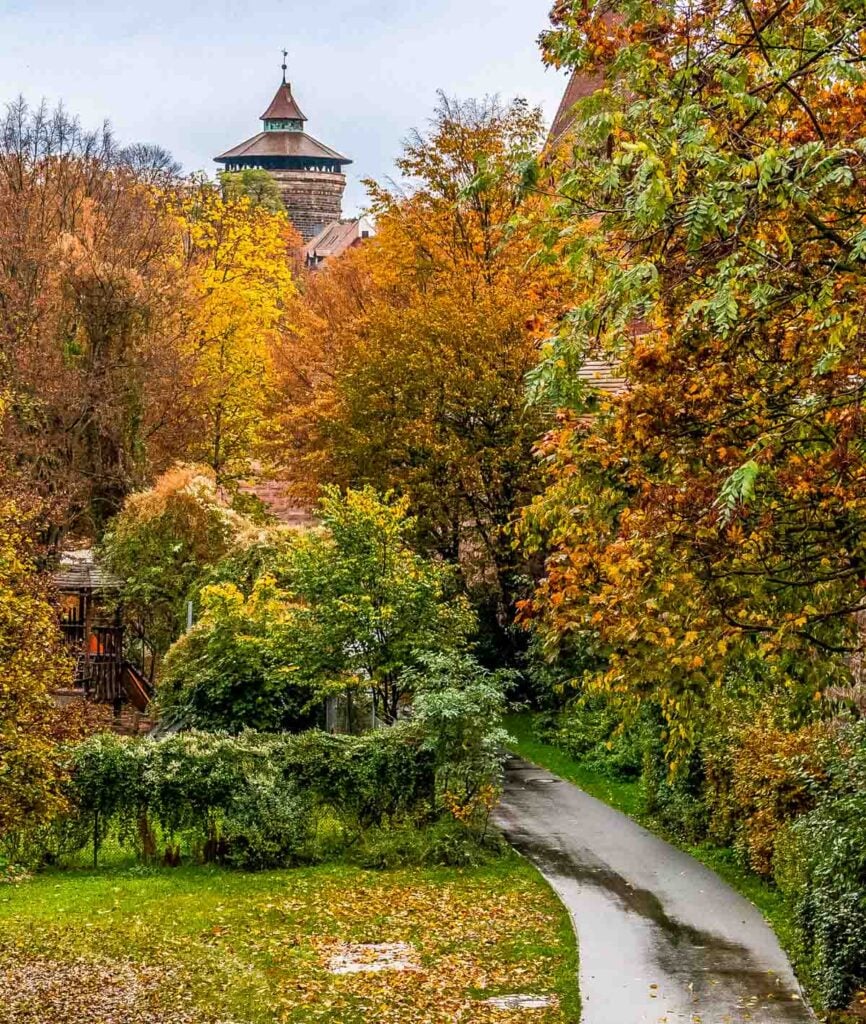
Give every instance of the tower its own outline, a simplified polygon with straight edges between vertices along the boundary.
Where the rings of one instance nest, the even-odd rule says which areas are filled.
[[[253,168],[267,171],[277,183],[287,211],[293,224],[307,242],[315,237],[329,224],[342,218],[342,199],[346,184],[343,168],[352,161],[306,133],[305,126],[307,119],[294,99],[290,85],[286,80],[286,64],[282,63],[283,79],[271,103],[261,118],[263,129],[258,134],[215,158],[228,172]]]

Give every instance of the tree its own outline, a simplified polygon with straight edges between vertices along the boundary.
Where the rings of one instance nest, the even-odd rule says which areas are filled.
[[[270,213],[286,213],[279,187],[271,174],[264,170],[248,168],[238,172],[221,171],[218,176],[225,201],[247,198],[254,207],[262,207]]]
[[[524,614],[535,623],[551,655],[583,634],[597,637],[608,665],[594,680],[612,692],[655,695],[672,725],[671,743],[685,737],[696,720],[695,710],[731,664],[756,654],[782,684],[817,690],[848,671],[846,658],[863,644],[856,617],[864,609],[866,500],[862,376],[866,183],[862,124],[866,15],[860,2],[751,4],[750,0],[713,0],[700,6],[624,0],[611,20],[606,3],[559,3],[544,41],[549,60],[606,76],[606,86],[581,105],[550,218],[585,298],[567,318],[567,327],[548,348],[534,383],[541,400],[568,406],[542,450],[551,474],[548,488],[524,518],[529,548],[547,552],[547,570]],[[593,354],[617,363],[628,389],[586,422],[585,388],[575,385],[576,370]]]
[[[22,100],[10,106],[0,124],[0,388],[9,398],[1,443],[14,457],[9,461],[22,489],[32,489],[49,502],[44,511],[59,527],[97,528],[118,509],[126,493],[165,464],[167,450],[183,448],[190,429],[190,365],[181,352],[188,294],[177,256],[180,239],[165,196],[172,169],[163,167],[161,192],[141,177],[143,153],[119,152],[108,129],[90,134],[63,111],[30,110]]]
[[[540,145],[541,115],[519,100],[505,107],[496,101],[458,103],[441,97],[429,134],[414,134],[397,165],[410,184],[405,194],[369,184],[378,234],[313,276],[298,304],[295,327],[276,356],[282,386],[274,455],[296,484],[314,491],[324,483],[396,491],[411,498],[421,549],[462,567],[466,585],[489,595],[499,624],[507,623],[521,565],[507,531],[517,509],[533,495],[537,476],[531,450],[545,420],[542,412],[525,407],[523,377],[536,362],[538,346],[560,311],[562,275],[554,265],[536,260],[529,206],[522,203],[522,167]]]
[[[193,458],[211,467],[219,484],[230,483],[247,473],[263,422],[269,390],[270,354],[286,324],[286,307],[295,290],[290,265],[292,253],[301,243],[284,213],[273,213],[264,205],[257,205],[246,195],[227,189],[225,197],[206,181],[184,195],[180,211],[183,220],[185,256],[191,267],[196,296],[190,331],[195,368],[193,384],[199,396],[199,430],[191,451]]]
[[[69,684],[72,669],[64,653],[57,617],[35,565],[35,552],[32,540],[34,520],[4,496],[0,495],[0,840],[23,827],[41,824],[63,806],[62,785],[64,770],[55,742],[59,730],[58,711],[49,690]]]
[[[158,701],[163,709],[198,724],[222,728],[297,728],[306,722],[311,699],[355,689],[370,689],[378,718],[395,722],[403,700],[411,690],[410,677],[405,674],[426,652],[460,650],[475,622],[465,600],[455,594],[450,568],[414,553],[407,542],[414,527],[406,499],[379,498],[370,488],[341,494],[337,488],[327,487],[317,507],[322,527],[298,533],[269,571],[260,576],[248,598],[231,582],[204,588],[202,621],[170,650]]]
[[[128,496],[121,512],[111,521],[101,544],[107,566],[123,580],[123,599],[126,609],[139,622],[159,655],[164,653],[182,631],[186,618],[186,602],[193,597],[195,585],[209,569],[227,555],[259,539],[261,530],[231,508],[217,487],[213,473],[206,466],[178,465],[161,476],[152,488]]]
[[[302,533],[277,566],[275,576],[295,606],[291,627],[292,656],[302,677],[316,684],[364,685],[371,688],[378,717],[394,722],[406,691],[402,674],[425,651],[460,649],[475,622],[465,600],[455,594],[451,568],[415,553],[408,543],[415,527],[407,499],[379,498],[371,488],[344,493],[326,486],[316,509],[323,528]]]

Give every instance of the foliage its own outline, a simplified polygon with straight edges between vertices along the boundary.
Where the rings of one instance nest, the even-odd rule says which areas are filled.
[[[160,173],[142,146],[119,150],[108,128],[90,134],[62,110],[31,109],[19,98],[0,119],[0,390],[10,397],[0,447],[11,453],[10,474],[20,489],[37,493],[46,503],[43,514],[54,528],[96,529],[118,509],[126,493],[165,465],[190,437],[191,357],[182,351],[188,294],[185,270],[176,260],[180,240],[168,199],[177,183],[168,165]]]
[[[818,796],[815,808],[792,825],[778,858],[776,874],[780,883],[795,899],[808,944],[815,958],[817,977],[825,1004],[832,1008],[846,1008],[858,988],[866,987],[866,815],[866,729],[862,722],[845,730],[835,739],[833,752],[826,762],[829,784]]]
[[[776,843],[783,827],[811,809],[816,797],[826,781],[825,750],[827,727],[820,722],[792,732],[781,730],[764,719],[739,733],[733,741],[730,769],[730,813],[737,825],[733,842],[747,854],[749,865],[759,874],[767,876],[772,874]]]
[[[200,617],[195,626],[176,641],[167,654],[159,683],[157,702],[162,718],[196,728],[238,731],[244,728],[297,731],[313,724],[319,713],[315,689],[302,677],[287,651],[284,636],[295,638],[294,609],[269,575],[258,578],[248,598],[232,582],[205,587],[201,593]]]
[[[254,207],[262,207],[270,213],[285,213],[285,208],[278,185],[272,175],[266,171],[253,168],[246,168],[238,172],[220,171],[218,176],[224,200],[231,201],[247,198]]]
[[[0,904],[0,1005],[9,1016],[37,1015],[51,1021],[123,1020],[127,1024],[199,1024],[218,1021],[272,1024],[276,1013],[285,1024],[449,1024],[460,1019],[482,1024],[517,1022],[522,1014],[495,1010],[482,1002],[492,994],[526,991],[557,994],[560,1005],[532,1015],[539,1024],[562,1024],[579,1019],[575,940],[567,913],[531,865],[513,856],[479,869],[419,869],[377,872],[336,865],[251,874],[208,867],[108,869],[47,874],[5,889]],[[356,942],[410,943],[421,970],[336,976],[328,970],[330,958]],[[40,993],[34,1012],[33,989]]]
[[[360,688],[371,689],[376,717],[388,722],[396,721],[407,687],[403,674],[424,651],[457,649],[464,645],[474,620],[463,598],[457,596],[449,568],[415,554],[407,543],[413,527],[405,502],[379,497],[371,490],[341,492],[328,487],[318,505],[319,528],[278,536],[274,548],[264,547],[261,563],[271,569],[256,580],[247,598],[234,582],[204,587],[201,593],[203,615],[193,630],[180,639],[168,657],[159,697],[162,710],[190,724],[233,731],[246,727],[265,729],[305,727],[316,699]]]
[[[178,465],[161,476],[151,489],[133,494],[126,501],[121,512],[113,519],[103,539],[102,549],[108,567],[123,580],[123,600],[128,609],[138,620],[159,651],[164,652],[180,633],[185,621],[185,601],[192,597],[192,589],[203,573],[234,549],[256,541],[260,532],[242,516],[231,509],[221,495],[210,468],[191,465]]]
[[[474,625],[474,618],[464,599],[455,593],[454,577],[448,565],[416,555],[409,543],[415,527],[407,498],[380,497],[370,488],[342,493],[335,487],[325,487],[316,512],[323,527],[301,534],[276,566],[276,577],[293,605],[289,646],[300,677],[322,687],[328,684],[371,686],[377,715],[386,721],[396,721],[403,697],[409,692],[404,671],[416,664],[422,652],[460,650]]]
[[[515,683],[514,673],[484,669],[469,653],[427,653],[420,658],[420,667],[408,671],[404,684],[415,693],[411,714],[425,735],[424,748],[433,754],[438,798],[458,821],[485,823],[499,798],[504,749],[509,737],[502,724],[507,689]]]
[[[98,534],[129,492],[138,489],[181,457],[207,463],[221,480],[232,482],[245,472],[255,448],[269,386],[269,350],[286,324],[285,304],[294,292],[292,265],[300,241],[283,212],[271,211],[259,181],[222,191],[212,183],[179,177],[179,168],[160,147],[135,145],[119,149],[108,127],[89,133],[62,110],[30,109],[19,99],[0,118],[0,393],[8,397],[8,412],[0,433],[0,453],[9,453],[9,470],[20,488],[40,495],[51,528]]]
[[[603,695],[588,694],[574,699],[559,713],[549,714],[550,726],[545,732],[544,738],[552,742],[594,771],[620,779],[634,778],[640,775],[643,765],[643,735],[638,722],[627,723]]]
[[[61,785],[65,770],[54,739],[62,723],[49,691],[68,684],[71,669],[64,653],[54,608],[49,602],[44,580],[36,573],[34,548],[32,540],[33,519],[0,494],[0,839],[27,824],[37,824],[57,812],[63,805]]]
[[[73,747],[68,799],[75,815],[59,820],[57,838],[62,853],[92,842],[94,857],[108,832],[136,845],[144,860],[155,857],[157,834],[167,842],[167,857],[176,858],[180,849],[198,860],[217,860],[249,868],[287,865],[318,856],[315,846],[317,816],[325,811],[339,820],[343,846],[367,829],[410,818],[416,826],[429,820],[433,810],[434,766],[417,730],[404,725],[360,737],[334,736],[314,731],[297,736],[245,732],[236,737],[216,733],[186,732],[156,742],[105,735],[95,736]]]
[[[577,107],[575,129],[566,142],[548,229],[563,247],[583,298],[546,350],[533,390],[541,402],[569,406],[542,448],[549,486],[524,518],[523,537],[530,551],[547,556],[547,570],[526,612],[551,655],[581,633],[594,637],[607,663],[593,678],[599,688],[655,699],[669,724],[667,744],[673,759],[686,750],[715,682],[741,660],[762,659],[779,690],[808,695],[849,674],[845,657],[860,647],[857,613],[862,607],[866,500],[862,417],[864,138],[862,133],[864,12],[860,3],[751,3],[716,0],[696,6],[650,0],[624,0],[613,19],[604,3],[559,2],[545,43],[548,60],[605,77],[604,87]],[[578,369],[591,357],[607,359],[628,385],[621,395],[599,399],[589,420],[586,388],[573,386]]]
[[[263,422],[270,382],[270,352],[286,325],[286,307],[295,290],[291,268],[292,253],[301,245],[284,212],[275,211],[259,180],[262,175],[273,185],[268,173],[259,170],[252,182],[237,174],[223,180],[223,192],[204,181],[183,193],[177,211],[184,236],[184,253],[192,268],[193,314],[189,330],[195,355],[198,429],[190,451],[193,458],[211,467],[219,483],[232,482],[247,474]]]
[[[537,486],[531,451],[545,418],[523,401],[523,376],[536,363],[538,343],[559,312],[561,272],[553,265],[535,260],[531,223],[533,203],[524,203],[520,186],[522,166],[541,144],[541,115],[520,100],[504,107],[496,101],[460,103],[441,97],[428,134],[413,134],[397,164],[408,191],[390,191],[369,183],[378,233],[312,277],[297,308],[296,324],[276,359],[281,386],[273,456],[286,465],[294,480],[314,490],[323,483],[397,491],[411,499],[420,549],[462,566],[465,584],[492,607],[492,622],[508,623],[521,565],[507,531],[510,521]]]

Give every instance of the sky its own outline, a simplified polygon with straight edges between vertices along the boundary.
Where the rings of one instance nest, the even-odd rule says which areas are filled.
[[[551,121],[565,86],[563,74],[543,68],[536,43],[553,0],[183,0],[0,0],[0,100],[6,103],[21,93],[30,103],[60,101],[89,128],[109,120],[121,142],[156,142],[172,152],[188,171],[216,172],[213,157],[260,131],[260,117],[280,83],[281,49],[288,49],[289,78],[312,136],[352,158],[344,212],[353,215],[365,204],[361,178],[387,179],[404,138],[413,127],[423,128],[436,103],[437,89],[462,98],[498,94],[507,100],[518,94],[541,106]]]

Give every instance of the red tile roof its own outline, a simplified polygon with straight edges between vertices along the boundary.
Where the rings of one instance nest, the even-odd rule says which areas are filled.
[[[292,95],[290,83],[282,83],[265,113],[261,116],[261,120],[276,119],[288,119],[306,121],[307,119],[298,106]]]
[[[548,139],[549,143],[555,143],[568,131],[575,119],[574,107],[581,100],[591,95],[604,85],[604,74],[591,75],[574,72],[569,82],[553,122]]]
[[[341,254],[362,240],[364,230],[373,235],[373,228],[365,217],[345,220],[334,221],[329,224],[306,245],[307,260],[318,264],[324,260]]]
[[[351,160],[305,133],[296,131],[269,131],[262,132],[215,158],[216,162],[223,162],[238,157],[249,157],[280,156],[315,158],[337,161],[342,164],[350,164]]]

